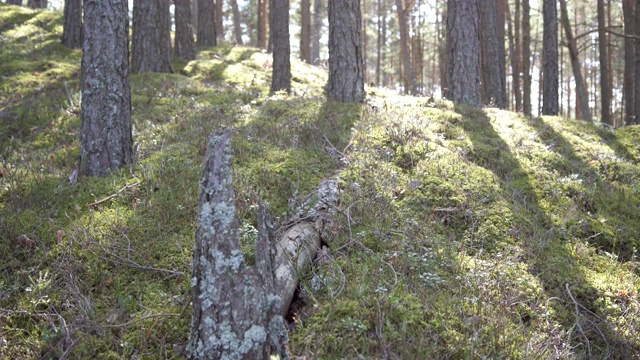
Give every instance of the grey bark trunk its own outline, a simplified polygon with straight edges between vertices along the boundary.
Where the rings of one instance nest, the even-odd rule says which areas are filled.
[[[128,5],[126,0],[111,0],[107,3],[103,1],[87,1],[84,7],[84,36],[82,62],[82,98],[80,140],[80,173],[90,176],[106,176],[114,169],[133,162],[130,82],[129,73],[129,58]]]
[[[610,113],[611,105],[611,93],[609,67],[609,59],[607,53],[607,39],[605,17],[605,9],[604,0],[597,0],[597,7],[598,29],[599,53],[600,68],[601,104],[601,121],[606,124],[613,125],[613,120]]]
[[[360,4],[358,0],[329,0],[328,14],[329,18],[329,66],[328,97],[329,101],[348,102],[363,102],[365,97],[364,86],[364,64],[362,56],[361,23],[361,15]]]
[[[515,65],[515,69],[514,72],[517,77],[517,81],[514,82],[514,87],[516,107],[516,111],[520,112],[523,110],[522,103],[521,78],[522,69],[521,54],[521,35],[520,31],[521,27],[521,11],[520,0],[515,0],[514,23],[514,40],[515,52],[513,53]]]
[[[479,19],[478,0],[448,0],[447,7],[448,12],[446,29],[447,45],[446,75],[447,81],[447,87],[445,97],[457,103],[475,106],[480,106],[481,102],[480,89],[479,40]]]
[[[485,0],[479,7],[480,18],[481,54],[481,58],[482,72],[481,70],[482,98],[484,104],[491,104],[497,108],[504,109],[506,101],[505,77],[504,70],[505,58],[500,46],[500,39],[498,15],[498,0]]]
[[[169,2],[165,0],[135,0],[133,6],[133,27],[132,50],[132,58],[131,69],[133,73],[154,72],[161,72],[172,73],[173,69],[171,61],[171,48],[170,29],[171,25],[169,7]]]
[[[198,27],[198,21],[197,23],[198,17],[198,4],[199,0],[192,0],[192,24],[194,31],[194,35],[195,33],[195,32]]]
[[[542,57],[543,85],[543,94],[542,115],[557,115],[559,110],[558,95],[558,41],[557,36],[558,30],[557,7],[555,0],[543,0],[543,53]]]
[[[215,18],[214,14],[215,8],[214,0],[195,0],[198,1],[197,23],[197,44],[199,47],[210,46],[216,46],[217,44],[216,37]]]
[[[223,11],[223,0],[216,0],[215,9],[215,17],[216,37],[217,43],[221,43],[225,41],[224,34]]]
[[[311,15],[310,0],[301,0],[301,21],[300,44],[300,59],[308,63],[311,63]]]
[[[237,0],[230,0],[230,2],[232,9],[233,19],[234,31],[235,41],[237,45],[243,45],[242,33],[241,22],[241,18]]]
[[[592,121],[587,92],[584,80],[582,75],[580,63],[578,57],[578,52],[575,40],[573,36],[566,5],[566,0],[560,0],[561,14],[561,21],[564,29],[567,42],[577,93],[579,99],[578,104],[584,120],[588,121]]]
[[[636,41],[629,36],[635,35],[635,11],[634,9],[635,5],[633,0],[622,0],[624,19],[624,32],[626,36],[624,40],[624,70],[623,87],[625,107],[625,121],[626,125],[631,125],[636,123],[636,116],[634,115],[635,101],[635,85],[634,81],[635,69],[635,53]]]
[[[404,92],[414,95],[417,93],[415,75],[410,61],[409,42],[407,23],[407,17],[403,5],[403,0],[396,0],[396,5],[400,35],[401,49],[401,56],[403,60],[404,74],[403,73],[404,85]]]
[[[231,156],[230,133],[218,131],[209,140],[205,157],[199,195],[199,218],[193,254],[192,271],[192,299],[193,307],[187,351],[189,359],[268,359],[272,355],[289,358],[286,350],[287,332],[280,312],[282,300],[276,295],[274,270],[276,250],[273,234],[273,222],[265,207],[261,204],[258,213],[258,236],[255,265],[251,267],[246,266],[240,244],[231,173]]]
[[[311,63],[314,65],[318,65],[320,60],[320,43],[322,24],[323,20],[322,15],[322,4],[321,0],[314,0],[314,5],[313,20],[311,40]]]
[[[529,0],[522,0],[522,55],[523,89],[523,111],[525,115],[532,116],[531,89],[532,84],[531,67],[531,59],[530,48],[531,44],[530,15],[530,7]]]
[[[289,0],[273,0],[273,20],[271,24],[272,28],[273,46],[273,65],[271,89],[272,94],[277,91],[283,90],[290,94],[291,90],[291,75],[290,52],[289,27]]]
[[[175,6],[175,53],[178,58],[189,61],[195,59],[195,47],[193,29],[191,24],[192,14],[192,9],[191,0],[174,0]]]
[[[66,0],[64,4],[64,20],[62,40],[62,44],[70,48],[82,48],[83,36],[82,11],[82,0]]]

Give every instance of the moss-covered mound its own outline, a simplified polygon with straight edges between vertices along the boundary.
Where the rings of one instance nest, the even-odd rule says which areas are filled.
[[[79,156],[80,52],[60,46],[61,14],[0,4],[0,225],[0,359],[60,358],[137,359],[183,358],[190,317],[190,261],[195,234],[198,185],[207,136],[218,126],[232,127],[236,200],[246,258],[251,262],[258,200],[265,199],[281,222],[300,199],[326,177],[338,176],[343,187],[342,202],[323,238],[332,250],[304,280],[299,309],[291,316],[290,349],[295,356],[311,358],[633,358],[640,350],[640,263],[636,252],[640,242],[640,127],[609,131],[587,123],[552,117],[530,119],[504,110],[464,108],[445,101],[403,97],[373,88],[365,105],[328,104],[323,98],[324,70],[293,61],[293,94],[269,96],[270,56],[252,48],[222,46],[201,51],[196,61],[174,64],[178,74],[145,74],[132,76],[133,111],[137,161],[106,178],[73,178]]]

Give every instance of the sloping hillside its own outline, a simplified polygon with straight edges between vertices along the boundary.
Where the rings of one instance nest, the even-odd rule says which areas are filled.
[[[234,178],[243,245],[251,262],[258,200],[265,199],[282,222],[300,199],[326,177],[338,176],[343,189],[341,204],[324,238],[331,250],[305,279],[296,311],[290,316],[290,351],[298,358],[633,358],[640,350],[640,261],[636,252],[640,244],[640,127],[609,131],[587,123],[552,117],[530,119],[504,110],[467,108],[447,101],[397,96],[382,89],[369,88],[366,105],[327,104],[321,91],[327,77],[324,70],[293,61],[293,95],[268,96],[270,56],[251,48],[218,47],[202,51],[194,62],[173,64],[180,74],[144,74],[131,77],[137,162],[107,178],[73,178],[79,155],[79,53],[60,46],[61,14],[0,5],[0,313],[0,358],[142,359],[183,358],[190,317],[190,261],[195,234],[198,185],[207,136],[220,125],[233,128]]]

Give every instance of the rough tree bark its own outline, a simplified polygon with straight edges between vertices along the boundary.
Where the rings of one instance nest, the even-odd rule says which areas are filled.
[[[311,39],[311,63],[314,65],[318,65],[320,60],[320,41],[322,25],[323,20],[322,15],[322,4],[321,0],[314,0],[314,4],[313,21]]]
[[[500,47],[500,37],[498,15],[498,0],[484,0],[479,8],[480,17],[481,55],[481,65],[482,69],[481,74],[482,98],[484,104],[490,104],[504,110],[506,104],[505,63],[505,56]]]
[[[446,75],[447,81],[447,86],[444,96],[457,103],[477,106],[481,105],[480,86],[479,46],[479,19],[478,0],[448,0],[447,7],[448,12],[446,29],[447,45]]]
[[[308,63],[311,63],[311,15],[310,0],[301,0],[301,21],[300,44],[300,59]]]
[[[636,42],[631,36],[635,36],[635,4],[633,0],[622,0],[624,20],[624,34],[626,35],[624,39],[624,67],[623,88],[625,107],[625,125],[631,125],[636,123],[636,116],[634,115],[635,103],[635,86],[634,82],[635,68],[635,52]]]
[[[218,44],[224,42],[224,34],[223,11],[223,0],[216,0],[215,9],[215,16],[216,38]]]
[[[175,6],[175,43],[174,47],[176,56],[181,59],[186,60],[191,60],[195,59],[196,52],[195,51],[193,28],[191,24],[192,12],[191,0],[174,0]]]
[[[557,115],[559,110],[558,97],[558,42],[557,35],[558,29],[557,8],[555,0],[543,0],[543,46],[542,65],[543,77],[542,90],[543,96],[542,115]]]
[[[62,44],[70,48],[81,48],[83,40],[82,7],[82,0],[66,0],[64,3],[64,20],[62,40]]]
[[[169,7],[169,2],[165,0],[135,0],[133,4],[133,19],[132,52],[131,69],[133,73],[154,72],[160,72],[173,73],[173,69],[171,61],[171,43],[170,35],[171,23]]]
[[[361,24],[361,14],[359,0],[329,0],[329,66],[328,97],[329,101],[348,102],[363,102],[365,97],[364,86],[364,65],[362,55]]]
[[[216,38],[215,15],[214,17],[215,7],[214,0],[195,0],[198,2],[197,23],[197,44],[199,47],[208,46],[216,46],[217,44]]]
[[[242,33],[241,22],[241,18],[237,0],[230,0],[230,4],[232,9],[233,20],[234,30],[234,34],[236,45],[243,45]]]
[[[205,157],[199,195],[199,220],[192,261],[192,300],[193,306],[190,333],[187,349],[189,359],[268,359],[272,354],[288,358],[286,349],[287,333],[281,314],[282,299],[276,294],[275,277],[275,263],[276,249],[273,237],[273,222],[265,207],[261,204],[258,214],[258,236],[255,265],[251,267],[246,266],[240,244],[231,173],[231,149],[229,132],[217,131],[209,140]]]
[[[409,39],[407,23],[407,15],[403,6],[403,0],[396,0],[396,5],[400,35],[401,51],[401,56],[403,59],[403,64],[404,70],[403,74],[404,86],[404,92],[416,95],[417,91],[416,86],[416,79],[410,60],[409,43]]]
[[[531,44],[530,13],[530,5],[529,0],[522,0],[522,62],[523,84],[523,111],[525,115],[532,116],[531,89],[532,84],[531,67],[531,59],[530,48]]]
[[[609,59],[607,55],[607,39],[605,17],[605,9],[604,0],[597,0],[598,35],[599,47],[600,74],[601,98],[601,121],[606,124],[613,125],[613,120],[610,113],[611,105],[611,94],[609,67]]]
[[[291,90],[291,75],[290,52],[289,27],[289,0],[273,0],[273,21],[271,22],[273,42],[273,63],[271,90],[270,91],[272,94],[278,91],[283,90],[290,94]]]
[[[267,24],[268,20],[267,16],[267,6],[268,0],[258,0],[258,17],[257,21],[258,39],[257,47],[261,49],[266,49],[268,44],[267,43]]]
[[[566,5],[566,0],[560,0],[561,16],[561,21],[565,32],[565,36],[567,40],[567,45],[571,62],[578,98],[579,98],[578,105],[584,120],[588,121],[592,121],[591,113],[590,111],[587,91],[581,70],[581,66],[578,57],[578,52],[575,40],[573,36]]]
[[[80,140],[80,173],[90,176],[103,176],[123,165],[130,164],[133,159],[129,58],[128,5],[126,0],[107,0],[103,1],[86,1],[84,8],[84,36],[82,62],[82,98]]]

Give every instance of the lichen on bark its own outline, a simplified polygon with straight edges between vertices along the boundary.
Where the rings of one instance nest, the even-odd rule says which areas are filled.
[[[246,267],[240,246],[238,224],[234,202],[234,190],[232,186],[230,132],[219,130],[210,137],[205,158],[199,198],[199,222],[194,249],[192,287],[193,313],[187,350],[189,359],[264,359],[276,354],[283,358],[289,358],[286,350],[287,334],[283,319],[279,312],[282,300],[275,294],[273,264],[276,251],[273,236],[273,222],[265,207],[261,203],[258,215],[259,238],[257,243],[255,267]]]

